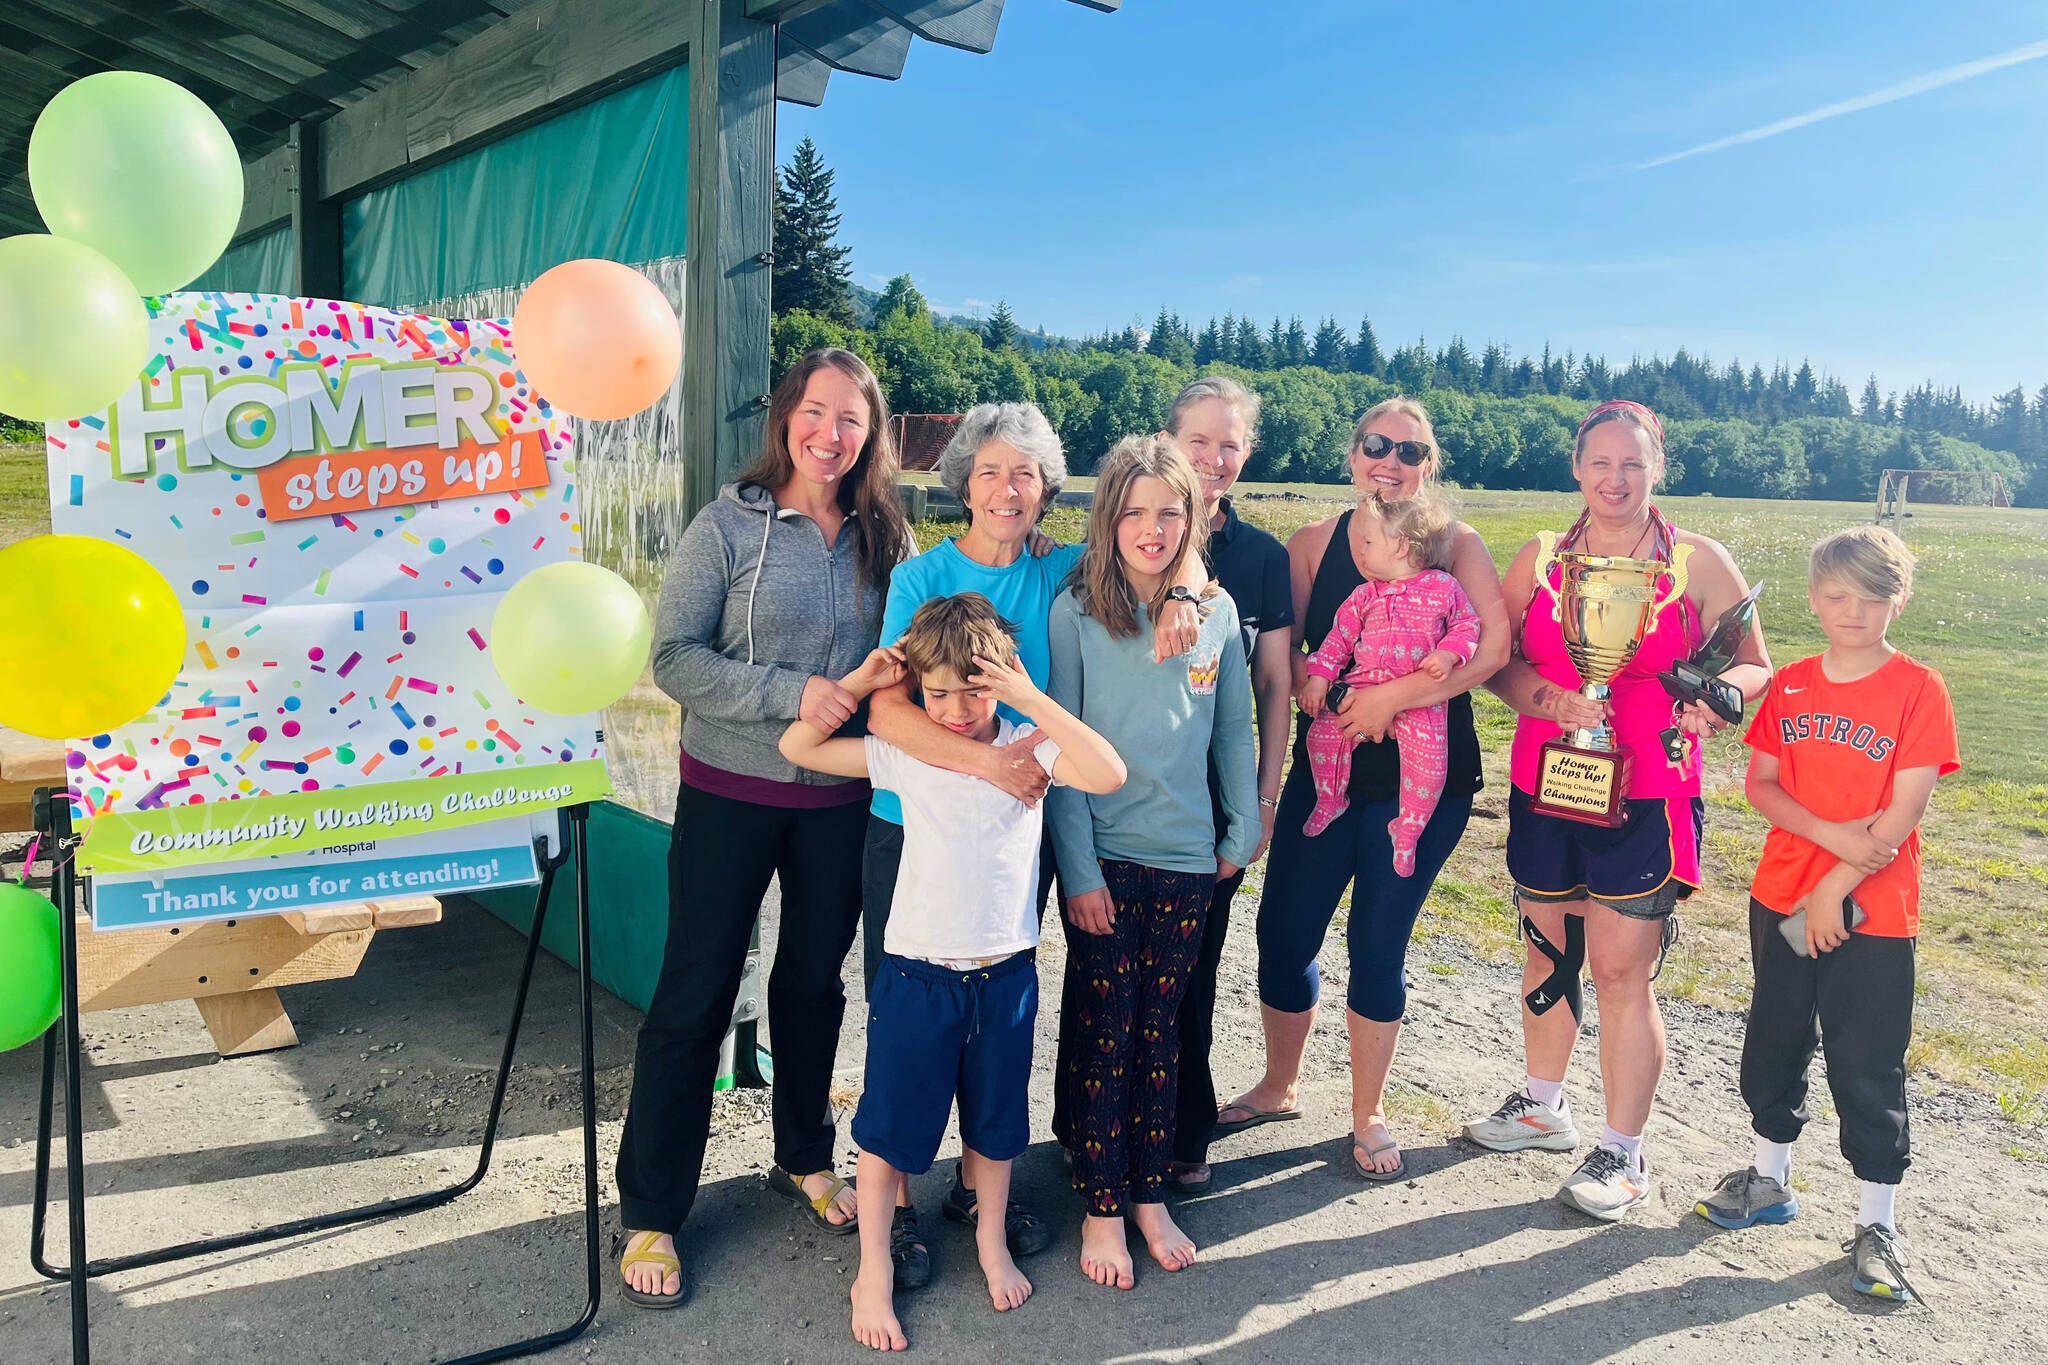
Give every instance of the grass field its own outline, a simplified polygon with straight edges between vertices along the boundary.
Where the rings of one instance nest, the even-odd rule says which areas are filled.
[[[1963,740],[1964,769],[1940,785],[1927,823],[1920,1001],[1914,1064],[1944,1076],[2005,1094],[2016,1112],[2039,1112],[2048,1094],[2048,1000],[2042,989],[2048,958],[2048,512],[1924,507],[1911,519],[1906,535],[1919,558],[1915,597],[1892,637],[1901,648],[1943,670],[1954,696]],[[1684,909],[1684,934],[1659,984],[1668,993],[1734,1009],[1743,1006],[1748,988],[1745,893],[1767,827],[1741,797],[1746,749],[1727,735],[1708,750],[1707,889]],[[1722,539],[1748,576],[1769,581],[1761,610],[1772,653],[1781,663],[1816,651],[1825,644],[1804,602],[1805,557],[1809,546],[1830,531],[1868,518],[1864,504],[1670,498],[1662,504],[1675,521]],[[1514,718],[1483,693],[1478,700],[1488,785],[1471,830],[1439,883],[1418,933],[1456,936],[1484,954],[1505,957],[1517,951],[1503,862],[1506,746]],[[1459,506],[1504,564],[1537,529],[1565,527],[1578,507],[1570,495],[1466,492]],[[650,687],[608,718],[622,766],[673,774],[674,708]],[[1349,505],[1344,487],[1247,485],[1240,488],[1240,513],[1280,536]],[[0,545],[48,527],[40,449],[0,449]],[[1059,508],[1046,528],[1061,540],[1081,537],[1086,514]],[[925,546],[961,527],[935,518],[917,528]],[[651,596],[659,576],[652,565],[637,576]]]
[[[1941,784],[1923,830],[1926,852],[1915,1065],[2038,1108],[2048,1092],[2048,1001],[2041,992],[2048,960],[2048,511],[1925,507],[1910,518],[1906,538],[1918,557],[1915,597],[1891,636],[1901,649],[1941,669],[1952,691],[1962,733],[1964,769]],[[1741,795],[1748,752],[1735,735],[1723,735],[1708,751],[1706,889],[1683,910],[1683,934],[1659,984],[1666,993],[1732,1009],[1745,1005],[1749,983],[1746,914],[1748,881],[1768,827]],[[1722,539],[1750,580],[1768,581],[1760,609],[1772,656],[1784,663],[1826,647],[1805,600],[1805,558],[1814,541],[1871,515],[1863,504],[1697,498],[1661,501],[1673,521]],[[1488,780],[1473,825],[1438,884],[1418,934],[1454,934],[1482,953],[1505,958],[1519,952],[1504,867],[1506,752],[1515,721],[1505,706],[1482,692],[1477,707]],[[1537,529],[1564,529],[1580,507],[1574,495],[1471,491],[1457,495],[1462,514],[1485,537],[1502,567]],[[1238,496],[1240,514],[1280,536],[1350,505],[1345,487],[1245,485]],[[1061,540],[1081,537],[1086,514],[1061,508],[1048,518],[1048,532]],[[923,544],[960,530],[960,523],[931,520],[919,527]]]

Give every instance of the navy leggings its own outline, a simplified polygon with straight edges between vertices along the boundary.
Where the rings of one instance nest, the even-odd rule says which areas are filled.
[[[1403,1018],[1407,992],[1405,957],[1413,925],[1438,873],[1463,834],[1471,812],[1472,796],[1446,792],[1418,842],[1414,876],[1403,878],[1394,871],[1389,823],[1399,813],[1396,799],[1353,804],[1319,835],[1307,837],[1301,829],[1315,803],[1315,793],[1306,765],[1297,764],[1290,770],[1278,810],[1257,921],[1260,996],[1263,1004],[1289,1014],[1314,1008],[1321,992],[1317,956],[1347,882],[1354,884],[1348,931],[1350,978],[1347,1002],[1351,1010],[1369,1020],[1392,1023]]]

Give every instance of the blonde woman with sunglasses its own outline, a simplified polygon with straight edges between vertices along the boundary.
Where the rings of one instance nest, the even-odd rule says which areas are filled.
[[[1346,1010],[1352,1072],[1353,1162],[1363,1179],[1386,1183],[1406,1176],[1405,1161],[1385,1122],[1384,1096],[1406,1003],[1405,956],[1414,921],[1438,873],[1462,835],[1482,776],[1469,693],[1505,662],[1512,636],[1498,574],[1484,541],[1462,521],[1452,529],[1447,565],[1480,618],[1480,640],[1472,659],[1440,680],[1420,671],[1381,685],[1355,687],[1331,706],[1353,749],[1347,809],[1313,839],[1302,831],[1316,800],[1306,739],[1310,717],[1299,718],[1294,758],[1282,793],[1258,918],[1259,983],[1266,1052],[1265,1073],[1254,1086],[1218,1110],[1217,1137],[1273,1121],[1300,1119],[1297,1088],[1319,998],[1318,952],[1347,885],[1353,889],[1347,932],[1350,968]],[[1322,646],[1344,601],[1364,580],[1369,547],[1361,542],[1373,518],[1356,509],[1302,528],[1288,542],[1294,612],[1292,664],[1295,694],[1306,684],[1308,655]],[[1398,396],[1368,409],[1356,426],[1348,465],[1360,501],[1404,502],[1435,480],[1443,459],[1425,407],[1414,399]],[[1447,704],[1448,767],[1441,799],[1417,841],[1413,876],[1398,876],[1389,824],[1398,812],[1402,760],[1389,726],[1402,711]]]

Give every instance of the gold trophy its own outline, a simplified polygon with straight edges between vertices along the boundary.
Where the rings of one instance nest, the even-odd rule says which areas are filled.
[[[1535,584],[1553,599],[1553,618],[1560,624],[1567,653],[1582,680],[1581,696],[1603,704],[1611,695],[1610,680],[1630,663],[1660,612],[1685,592],[1690,545],[1675,545],[1672,562],[1556,551],[1556,533],[1545,530],[1538,535],[1539,552],[1535,565]],[[1631,756],[1619,750],[1609,727],[1604,723],[1543,742],[1532,808],[1540,813],[1612,828],[1626,823]],[[1551,587],[1548,573],[1553,563],[1561,567],[1560,590]],[[1668,587],[1660,593],[1658,583],[1668,578]]]

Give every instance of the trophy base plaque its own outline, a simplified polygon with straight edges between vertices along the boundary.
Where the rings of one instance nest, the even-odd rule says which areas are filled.
[[[1538,813],[1609,828],[1621,827],[1629,819],[1626,794],[1629,788],[1630,755],[1610,749],[1586,747],[1561,737],[1544,742],[1539,749],[1539,767],[1530,807]]]

